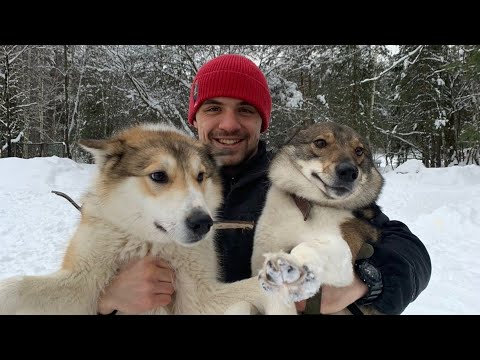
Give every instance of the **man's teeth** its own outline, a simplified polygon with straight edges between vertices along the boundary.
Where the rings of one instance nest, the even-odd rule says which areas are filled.
[[[241,140],[224,139],[217,139],[217,141],[223,144],[228,145],[232,145],[237,143],[241,141]]]

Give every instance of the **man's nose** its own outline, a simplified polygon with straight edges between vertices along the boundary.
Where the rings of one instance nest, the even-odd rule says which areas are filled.
[[[242,127],[241,126],[237,118],[237,113],[233,110],[228,109],[222,114],[222,118],[219,124],[219,128],[228,132],[233,132],[238,130]]]

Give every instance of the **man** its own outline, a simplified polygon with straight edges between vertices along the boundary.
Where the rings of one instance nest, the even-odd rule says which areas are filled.
[[[265,142],[259,140],[262,132],[266,131],[269,125],[271,109],[271,97],[265,76],[255,64],[243,56],[230,54],[220,56],[204,64],[197,74],[191,86],[188,122],[197,129],[199,139],[217,148],[231,150],[222,159],[223,165],[221,171],[224,183],[224,203],[219,216],[226,220],[256,221],[261,214],[269,184],[267,169],[272,156],[266,150]],[[352,284],[341,289],[323,285],[320,309],[325,314],[336,312],[355,302],[362,304],[370,303],[379,311],[386,314],[399,314],[427,287],[431,273],[431,263],[427,250],[418,238],[401,222],[389,220],[386,215],[381,214],[372,221],[382,228],[382,238],[368,262],[361,264],[370,266],[368,273],[373,270],[382,274],[376,284],[359,272]],[[114,278],[99,300],[98,310],[100,314],[108,314],[115,310],[134,314],[169,304],[174,291],[174,273],[164,261],[151,256],[129,264]],[[216,240],[216,245],[222,272],[222,281],[231,282],[251,277],[250,260],[252,252],[254,231],[238,229],[219,230]],[[304,302],[297,304],[298,310],[303,310],[305,306]]]

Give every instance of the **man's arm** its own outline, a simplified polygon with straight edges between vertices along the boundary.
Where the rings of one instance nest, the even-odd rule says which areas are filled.
[[[385,214],[381,213],[371,221],[372,223],[380,227],[382,231],[381,239],[374,246],[375,252],[368,260],[382,273],[383,287],[382,293],[370,304],[379,311],[385,314],[401,314],[411,302],[413,302],[418,296],[428,285],[431,275],[431,260],[426,248],[419,238],[413,234],[405,224],[399,221],[391,221]]]
[[[374,245],[375,251],[369,260],[382,274],[383,286],[382,293],[370,304],[382,313],[391,315],[401,314],[410,303],[415,300],[418,296],[428,285],[431,275],[431,262],[430,257],[423,243],[410,231],[406,225],[398,221],[390,221],[386,215],[380,212],[371,222],[382,229],[381,239]],[[331,286],[322,286],[321,306],[320,310],[322,314],[331,314],[339,311],[366,295],[368,288],[356,275],[353,283],[349,286],[338,288]],[[301,311],[305,310],[305,301],[297,303],[297,310]]]

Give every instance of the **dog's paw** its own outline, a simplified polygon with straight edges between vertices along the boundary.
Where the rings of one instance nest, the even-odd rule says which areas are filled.
[[[283,299],[287,303],[295,302],[310,298],[317,293],[321,285],[320,272],[313,267],[306,264],[302,264],[292,255],[285,253],[278,253],[274,254],[266,254],[263,268],[259,272],[258,279],[263,289],[268,292],[278,293]]]

